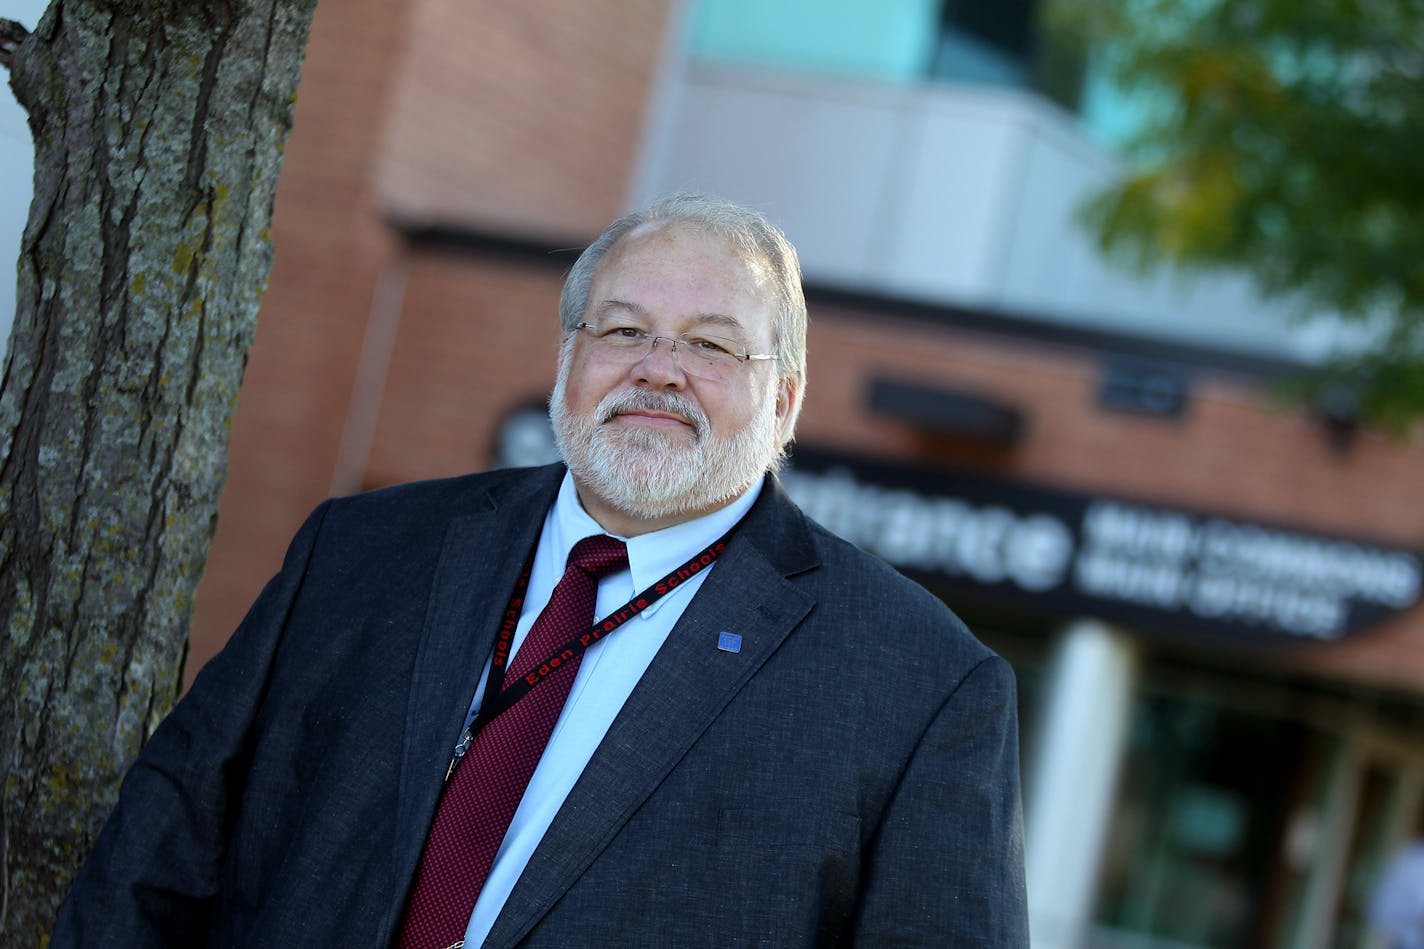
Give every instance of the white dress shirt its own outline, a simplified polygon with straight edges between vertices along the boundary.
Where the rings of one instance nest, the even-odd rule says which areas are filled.
[[[481,946],[537,845],[622,706],[708,574],[715,565],[692,576],[607,637],[590,646],[581,661],[570,694],[493,863],[466,930],[465,946]],[[625,540],[630,567],[604,577],[599,583],[596,610],[598,619],[607,616],[729,531],[755,502],[763,483],[760,479],[747,492],[722,509],[691,521]],[[572,477],[566,473],[555,503],[547,514],[537,548],[525,600],[512,645],[516,652],[564,573],[571,548],[584,537],[607,533],[580,505]],[[471,706],[471,715],[479,707],[489,670],[487,661]]]

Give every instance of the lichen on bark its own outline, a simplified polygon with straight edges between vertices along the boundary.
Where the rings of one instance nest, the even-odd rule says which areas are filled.
[[[114,800],[120,776],[177,695],[192,600],[215,524],[231,417],[271,258],[267,227],[314,0],[165,0],[56,0],[10,58],[12,88],[28,112],[36,146],[34,194],[19,261],[16,317],[0,385],[0,624],[6,631],[0,677],[0,842],[4,892],[0,932],[7,944],[41,945],[69,882]]]

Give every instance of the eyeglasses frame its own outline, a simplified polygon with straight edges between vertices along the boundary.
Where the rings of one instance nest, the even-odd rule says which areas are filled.
[[[648,348],[640,358],[645,358],[653,352],[658,340],[667,340],[670,344],[671,352],[676,355],[679,342],[688,342],[686,333],[679,336],[662,336],[634,329],[641,339],[648,343]],[[766,354],[729,352],[727,353],[741,363],[779,359],[779,353]],[[602,340],[602,336],[596,335],[598,327],[585,321],[575,324],[574,330],[588,330],[595,341]],[[730,342],[736,342],[725,337],[713,337],[719,339],[726,339]]]

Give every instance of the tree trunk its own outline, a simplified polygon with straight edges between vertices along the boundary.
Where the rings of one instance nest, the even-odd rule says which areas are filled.
[[[271,257],[269,233],[273,196],[314,0],[55,0],[32,35],[5,49],[17,98],[28,111],[36,146],[34,195],[19,262],[16,318],[0,388],[0,625],[7,629],[0,680],[0,822],[4,892],[0,934],[6,945],[43,945],[59,903],[115,798],[119,778],[178,694],[192,600],[212,535],[225,467],[229,427]]]

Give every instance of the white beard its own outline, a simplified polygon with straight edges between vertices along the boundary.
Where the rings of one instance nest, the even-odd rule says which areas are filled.
[[[751,419],[726,439],[712,435],[707,417],[693,401],[678,393],[629,388],[604,396],[591,416],[576,416],[568,412],[565,393],[569,359],[562,359],[555,388],[550,400],[550,415],[558,447],[572,474],[616,510],[639,517],[660,519],[713,508],[732,499],[781,460],[774,390],[768,393]],[[606,425],[618,413],[637,408],[675,414],[691,422],[692,444],[687,444],[688,432]]]

